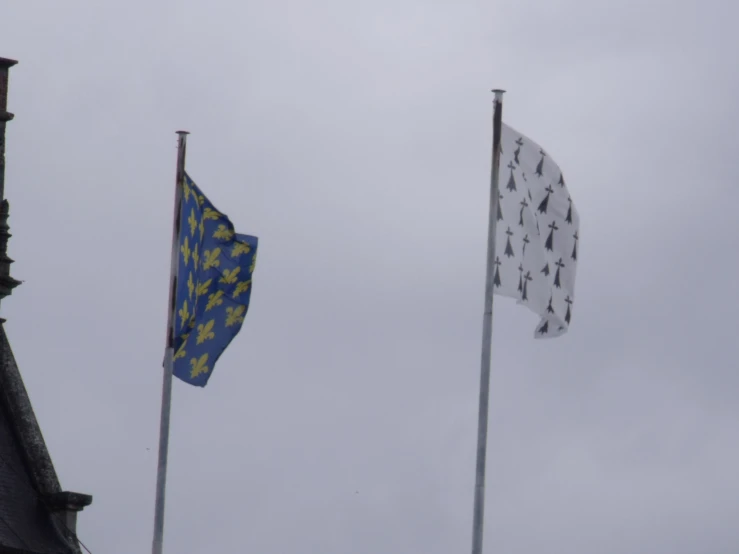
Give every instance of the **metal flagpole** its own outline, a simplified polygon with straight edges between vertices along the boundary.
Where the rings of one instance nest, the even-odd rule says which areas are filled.
[[[179,253],[178,249],[181,209],[181,200],[185,175],[185,164],[187,131],[177,131],[178,137],[178,148],[175,195],[174,221],[171,258],[171,274],[166,345],[163,373],[163,382],[160,427],[160,435],[157,476],[154,530],[152,549],[152,554],[162,554],[166,479],[170,420],[172,380],[173,371],[175,307]]]
[[[477,449],[473,523],[472,554],[482,554],[483,529],[484,525],[485,480],[490,373],[493,314],[494,280],[497,219],[499,196],[499,171],[501,147],[502,105],[503,90],[494,89],[493,145],[490,198],[487,258],[482,343]]]

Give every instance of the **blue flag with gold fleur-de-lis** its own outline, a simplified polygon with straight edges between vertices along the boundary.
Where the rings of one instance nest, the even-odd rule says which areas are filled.
[[[173,374],[189,384],[204,387],[211,375],[216,362],[240,329],[249,306],[258,242],[257,237],[235,233],[234,228],[227,216],[217,210],[186,173],[182,193],[178,247],[180,252],[175,295]]]

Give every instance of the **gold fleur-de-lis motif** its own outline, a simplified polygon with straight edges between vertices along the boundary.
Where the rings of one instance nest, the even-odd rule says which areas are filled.
[[[246,243],[242,242],[236,242],[233,247],[232,251],[231,256],[235,258],[243,254],[248,254],[251,250],[250,246]]]
[[[193,293],[194,293],[195,287],[193,279],[193,273],[191,272],[190,271],[187,283],[189,293],[189,297],[192,301]]]
[[[203,213],[203,219],[206,220],[217,220],[222,217],[220,213],[210,207],[205,207]]]
[[[251,285],[251,280],[239,282],[235,288],[233,295],[234,299],[238,298],[241,294],[247,291]]]
[[[200,207],[201,206],[204,204],[205,200],[205,199],[203,194],[197,196],[197,201]]]
[[[191,316],[188,309],[188,304],[186,299],[178,312],[180,316],[181,320],[181,327],[184,328]]]
[[[189,332],[188,334],[183,335],[183,341],[173,358],[173,362],[174,361],[178,359],[183,358],[186,356],[186,351],[185,349],[187,344],[187,340],[189,336]]]
[[[254,272],[257,258],[257,254],[255,253],[253,257],[252,262],[250,266],[249,272],[252,273]]]
[[[191,235],[194,235],[195,231],[196,228],[198,224],[194,208],[192,208],[190,214],[188,218],[188,222],[190,227]]]
[[[192,256],[194,268],[195,269],[197,270],[199,259],[198,246],[199,245],[195,244],[192,249]]]
[[[234,235],[234,231],[230,229],[224,224],[219,224],[217,230],[213,234],[213,238],[224,240],[230,240]]]
[[[185,264],[189,264],[190,252],[190,248],[188,238],[186,236],[180,249],[183,255],[183,257]]]
[[[208,279],[205,283],[199,283],[197,287],[197,295],[198,297],[203,295],[207,293],[208,289],[212,283],[212,279]]]
[[[191,189],[188,183],[186,178],[183,183],[183,190],[184,196],[186,203],[189,199],[190,193],[191,193]]]
[[[220,264],[219,256],[221,255],[221,248],[216,248],[212,250],[205,250],[202,269],[205,270],[209,269],[213,267],[218,267]]]
[[[211,320],[205,324],[198,325],[198,334],[196,342],[198,344],[202,344],[206,340],[215,338],[215,334],[212,330],[215,324],[215,320]]]
[[[217,306],[221,305],[223,302],[223,290],[219,290],[209,295],[208,302],[206,306],[206,312]]]
[[[225,284],[232,284],[236,282],[238,278],[238,274],[241,268],[237,267],[233,269],[225,269],[222,276],[218,281]]]
[[[191,358],[190,362],[191,368],[191,378],[194,378],[202,374],[208,373],[209,369],[207,366],[208,358],[208,354],[206,353],[199,358]]]
[[[239,323],[243,323],[244,319],[244,314],[247,307],[240,305],[236,307],[227,307],[226,310],[227,314],[225,326],[228,327],[235,325]]]

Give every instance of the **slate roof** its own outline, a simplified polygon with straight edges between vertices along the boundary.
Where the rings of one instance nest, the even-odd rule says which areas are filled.
[[[0,399],[0,552],[31,552],[35,554],[57,554],[78,552],[62,534],[61,514],[55,514],[57,522],[52,520],[52,512],[45,506],[46,494],[61,490],[21,379],[4,328],[0,326],[0,353],[2,361],[0,369],[0,385],[2,389]]]

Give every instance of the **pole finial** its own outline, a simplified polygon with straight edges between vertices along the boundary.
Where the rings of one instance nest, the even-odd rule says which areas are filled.
[[[179,136],[186,135],[190,134],[189,131],[180,130],[175,132],[177,133],[175,134],[181,135]]]
[[[494,93],[496,102],[497,101],[502,101],[502,97],[503,95],[506,91],[502,89],[493,89],[492,92]]]

